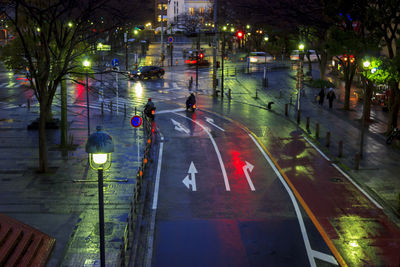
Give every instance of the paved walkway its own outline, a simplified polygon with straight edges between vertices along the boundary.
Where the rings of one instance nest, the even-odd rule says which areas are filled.
[[[362,104],[356,103],[350,111],[344,111],[342,101],[335,101],[333,109],[329,109],[327,100],[322,107],[316,103],[315,96],[319,90],[305,86],[305,96],[301,96],[301,122],[299,126],[318,144],[319,148],[333,160],[338,162],[356,181],[385,207],[385,211],[391,215],[392,220],[399,225],[399,208],[400,180],[398,175],[400,168],[398,162],[400,158],[400,151],[395,144],[390,146],[385,144],[385,136],[381,133],[385,132],[386,126],[387,114],[381,110],[381,106],[372,106],[371,115],[374,123],[369,124],[364,143],[364,156],[361,160],[359,170],[354,170],[354,155],[359,152],[360,126],[360,121],[362,110]],[[290,103],[291,95],[293,105],[289,105],[289,120],[297,121],[295,85],[295,70],[272,69],[268,74],[270,87],[262,88],[261,79],[261,73],[241,74],[229,77],[225,82],[227,88],[232,88],[232,100],[260,106],[266,107],[268,102],[273,101],[272,112],[284,114],[285,110],[285,104]],[[338,157],[338,142],[343,140],[343,157]],[[316,122],[320,124],[320,139],[315,137]],[[329,130],[331,134],[330,146],[326,148],[326,134]],[[310,117],[310,129],[306,130],[306,117]],[[258,88],[258,99],[255,98],[255,90],[250,88]],[[318,79],[319,73],[314,70],[313,77]],[[338,96],[341,90],[340,86],[337,91]],[[288,72],[292,79],[287,79]]]
[[[99,266],[99,249],[97,172],[88,168],[85,146],[87,138],[87,120],[85,107],[74,107],[70,109],[68,120],[73,143],[77,145],[76,149],[64,154],[58,149],[59,139],[59,130],[48,130],[48,154],[51,173],[45,174],[39,174],[35,172],[38,165],[38,131],[27,131],[27,125],[38,116],[38,109],[35,104],[30,111],[22,107],[17,107],[1,110],[0,117],[0,212],[34,227],[56,239],[56,245],[47,266]],[[98,109],[91,109],[91,133],[95,130],[96,125],[104,125],[104,131],[112,136],[115,144],[115,151],[112,155],[112,164],[111,169],[105,172],[104,192],[105,214],[106,262],[111,265],[116,262],[119,255],[120,247],[126,224],[138,168],[140,166],[144,141],[142,130],[134,130],[130,124],[129,115],[125,118],[122,112],[119,116],[106,114],[102,118]],[[59,108],[53,107],[54,117],[59,117]]]

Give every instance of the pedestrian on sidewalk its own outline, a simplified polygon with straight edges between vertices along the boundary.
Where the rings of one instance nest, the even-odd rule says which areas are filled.
[[[321,88],[321,89],[317,97],[319,103],[322,107],[324,101],[325,93],[325,88]]]
[[[331,88],[333,87],[329,88],[327,95],[327,98],[329,102],[329,108],[332,108],[333,104],[333,100],[336,99],[336,96],[333,88]]]

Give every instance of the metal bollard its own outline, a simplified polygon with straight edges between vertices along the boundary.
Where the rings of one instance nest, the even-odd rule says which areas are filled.
[[[343,142],[341,139],[338,144],[338,157],[342,157],[343,151]]]
[[[297,115],[297,124],[300,124],[300,110],[298,110]]]
[[[258,99],[258,90],[256,88],[256,94],[255,98]]]
[[[126,116],[126,103],[124,103],[124,116]]]
[[[110,112],[112,113],[113,109],[112,105],[113,106],[112,101],[110,101],[110,102]]]
[[[320,127],[319,123],[316,123],[316,130],[315,135],[316,139],[319,139],[319,134],[320,129],[319,125]]]
[[[105,103],[101,102],[101,114],[103,117],[104,113],[104,104]]]
[[[310,128],[310,117],[306,117],[306,129],[309,130]]]
[[[231,99],[231,89],[229,87],[228,92],[228,98]]]
[[[27,102],[27,107],[29,111],[30,109],[30,100],[28,97]]]
[[[288,116],[288,104],[285,104],[285,116]]]
[[[282,98],[282,89],[280,87],[279,98]]]
[[[360,154],[358,153],[355,154],[354,164],[355,164],[354,166],[355,170],[359,170],[360,156]]]
[[[327,132],[326,135],[326,147],[329,147],[330,145],[330,135],[331,137],[330,132]]]

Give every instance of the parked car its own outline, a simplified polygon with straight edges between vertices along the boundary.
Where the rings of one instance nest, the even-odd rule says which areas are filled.
[[[264,52],[251,52],[249,56],[250,63],[267,63],[272,62],[274,61],[274,57],[269,54],[270,53]]]
[[[295,61],[300,59],[299,52],[299,50],[292,50],[290,57],[290,60],[295,60]],[[316,54],[315,50],[309,50],[310,61],[313,62],[317,62],[318,60],[317,54]],[[304,51],[304,61],[308,61],[308,59],[306,55],[306,53],[308,52]]]
[[[129,78],[132,79],[137,78],[141,79],[157,77],[155,78],[162,78],[165,73],[165,71],[163,68],[156,66],[142,66],[135,70],[131,71],[129,74]]]

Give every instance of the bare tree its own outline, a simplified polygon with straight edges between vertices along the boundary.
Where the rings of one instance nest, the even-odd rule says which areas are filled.
[[[126,14],[117,9],[122,6],[127,12],[128,8],[117,1],[95,0],[59,0],[55,1],[33,0],[29,1],[16,0],[12,1],[3,1],[2,5],[16,35],[15,39],[10,45],[20,49],[18,53],[9,54],[10,60],[6,61],[10,67],[18,70],[27,67],[30,74],[29,81],[40,106],[39,133],[39,172],[48,172],[48,163],[46,137],[46,123],[51,117],[51,106],[57,88],[68,73],[75,74],[82,73],[81,64],[83,57],[89,54],[97,34],[96,26],[104,24],[103,28],[110,27],[116,24],[116,20],[121,18],[121,14]]]

